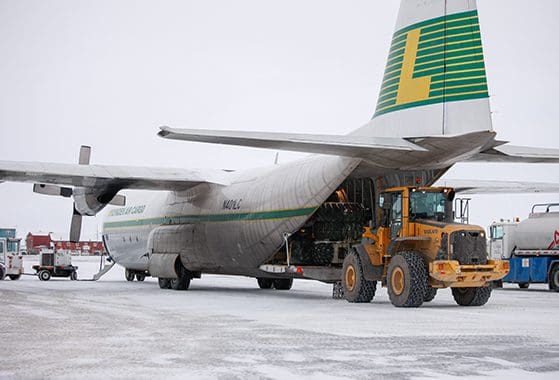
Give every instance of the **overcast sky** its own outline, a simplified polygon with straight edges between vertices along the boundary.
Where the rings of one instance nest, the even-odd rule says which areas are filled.
[[[76,162],[81,143],[93,146],[92,163],[124,165],[239,169],[272,164],[275,151],[163,140],[155,136],[160,125],[195,128],[345,134],[367,122],[373,114],[400,1],[281,0],[127,1],[56,1],[0,0],[0,123],[2,142],[0,160]],[[500,138],[516,144],[559,148],[557,91],[559,85],[557,44],[559,1],[478,0],[495,130]],[[67,232],[72,209],[71,200],[33,194],[31,184],[0,183],[0,227],[16,226],[20,236],[32,230]],[[522,180],[559,182],[559,165],[507,165],[471,164],[454,167],[447,177]],[[475,197],[471,207],[471,221],[484,226],[501,217],[526,216],[533,202],[559,201],[559,194]],[[86,218],[84,237],[94,236],[101,217]],[[280,163],[303,156],[282,151]]]

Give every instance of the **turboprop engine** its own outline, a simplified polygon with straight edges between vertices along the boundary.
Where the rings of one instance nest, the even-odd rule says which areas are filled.
[[[120,188],[110,187],[97,187],[93,186],[89,187],[77,187],[71,188],[48,184],[34,184],[33,191],[40,194],[66,197],[67,198],[72,197],[74,201],[69,240],[77,243],[80,239],[82,220],[83,215],[90,216],[94,216],[104,208],[108,204],[119,206],[124,206],[126,201],[125,197],[117,194]],[[82,165],[89,165],[91,153],[91,147],[82,145],[80,148],[78,164]]]

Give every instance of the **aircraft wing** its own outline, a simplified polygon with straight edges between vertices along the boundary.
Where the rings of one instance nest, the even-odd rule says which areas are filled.
[[[477,162],[496,162],[527,163],[559,163],[559,149],[539,148],[517,146],[507,144],[503,145],[497,146],[482,152],[470,158],[468,161]]]
[[[464,194],[514,194],[537,193],[559,193],[559,183],[530,182],[520,181],[503,181],[481,180],[468,180],[446,179],[441,179],[433,186],[438,186],[453,187],[457,193]]]
[[[202,183],[219,183],[204,176],[198,171],[182,169],[117,166],[68,164],[52,163],[28,162],[0,161],[0,181],[7,181],[52,184],[82,187],[125,189],[170,190],[180,190],[189,188]]]
[[[336,155],[350,157],[361,157],[365,151],[369,154],[371,150],[384,151],[388,150],[405,151],[426,151],[426,149],[406,140],[401,138],[369,137],[346,135],[325,135],[282,133],[254,132],[222,130],[176,129],[162,126],[158,136],[169,139],[210,143],[245,146],[259,148],[287,150],[309,153]]]

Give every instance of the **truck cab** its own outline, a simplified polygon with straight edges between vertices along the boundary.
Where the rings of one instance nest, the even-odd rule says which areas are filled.
[[[507,259],[511,257],[512,252],[514,249],[514,237],[518,224],[519,223],[507,220],[500,220],[502,221],[492,223],[489,229],[489,249],[490,257],[497,259]]]
[[[17,238],[10,238],[2,237],[0,240],[0,280],[3,280],[7,275],[12,280],[18,280],[23,273],[23,258],[20,254],[20,243],[21,239]]]

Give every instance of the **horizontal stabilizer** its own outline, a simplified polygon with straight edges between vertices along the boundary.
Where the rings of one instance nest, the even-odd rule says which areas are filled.
[[[441,179],[434,185],[437,186],[453,187],[457,193],[464,194],[514,194],[537,193],[559,193],[559,183],[528,182],[522,181],[503,181],[481,180],[467,180]]]
[[[489,162],[532,163],[559,163],[559,149],[543,148],[517,146],[506,144],[504,144],[482,152],[470,158],[469,161],[476,162]]]
[[[158,136],[169,139],[252,147],[285,150],[321,154],[336,155],[350,157],[363,157],[369,150],[425,151],[425,149],[402,138],[371,137],[344,135],[325,135],[282,133],[254,132],[240,131],[187,129],[175,129],[162,126]]]

